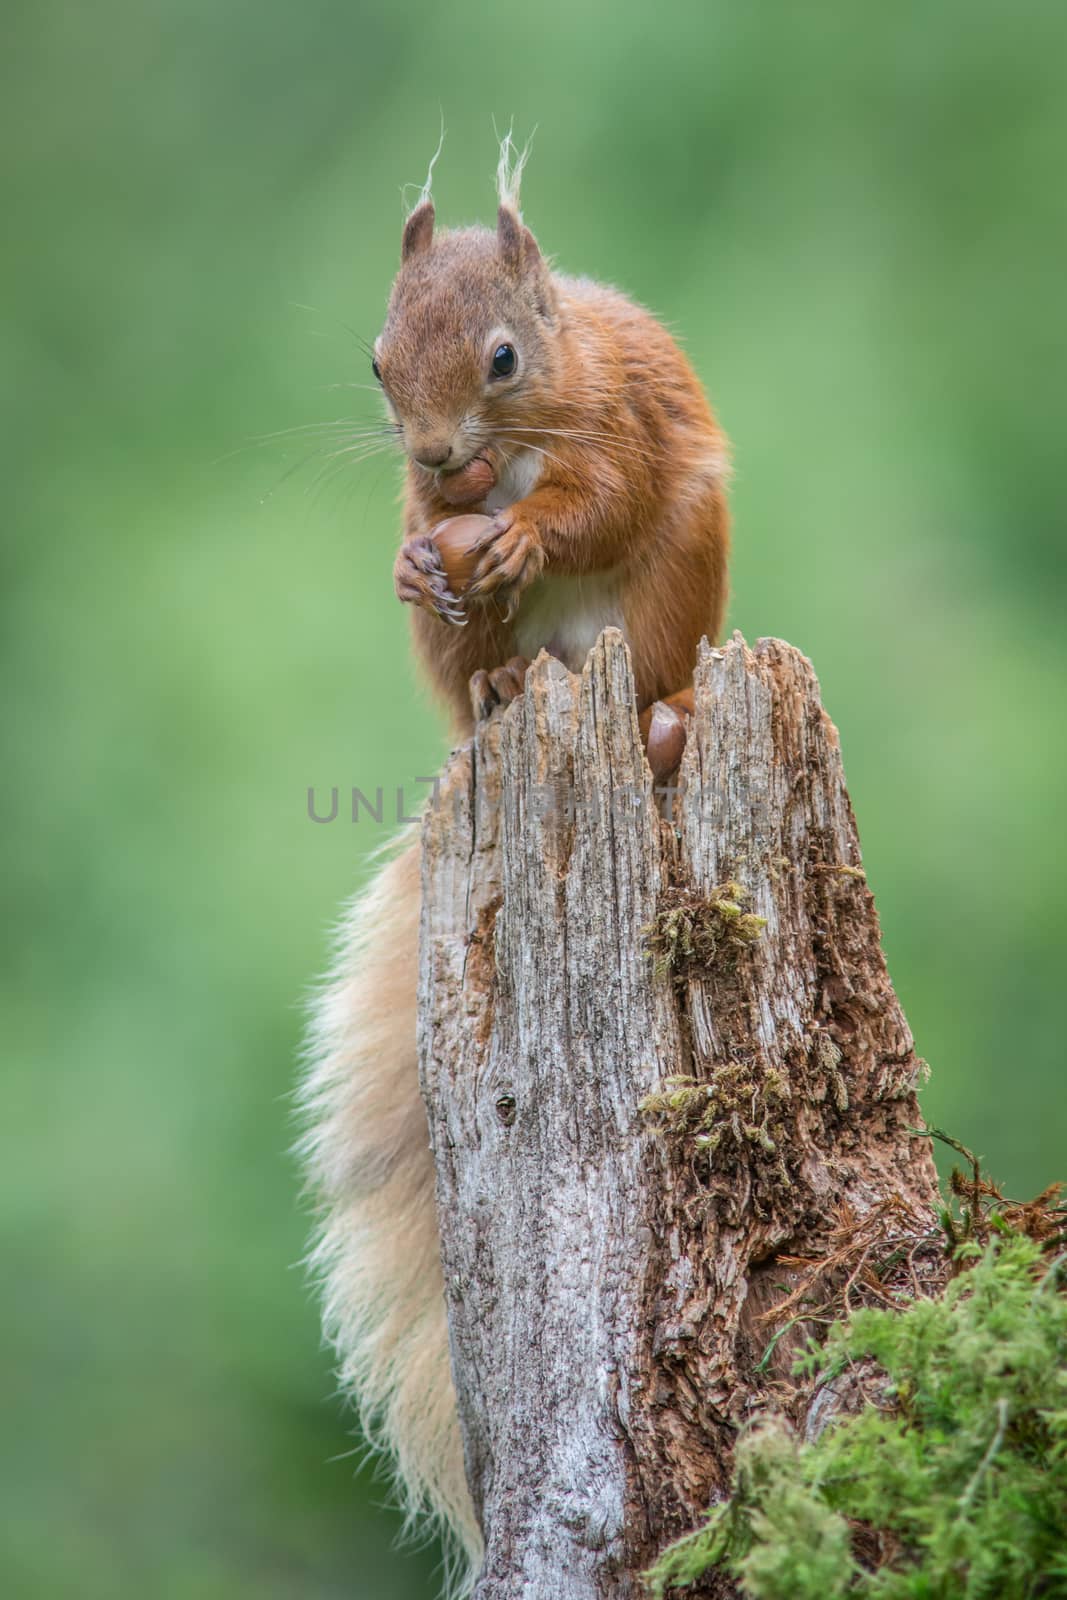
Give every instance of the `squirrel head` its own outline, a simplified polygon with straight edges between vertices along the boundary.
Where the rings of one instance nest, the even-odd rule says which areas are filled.
[[[467,228],[435,234],[433,202],[425,198],[408,217],[403,232],[400,268],[392,288],[384,327],[374,346],[374,369],[412,461],[431,472],[460,470],[477,454],[496,445],[506,456],[523,447],[529,429],[544,422],[560,392],[562,361],[558,301],[550,270],[532,234],[512,204],[500,204],[496,229]]]

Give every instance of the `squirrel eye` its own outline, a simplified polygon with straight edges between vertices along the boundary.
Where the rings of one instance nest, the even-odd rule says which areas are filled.
[[[375,378],[378,382],[381,382],[381,370],[378,362],[376,359],[372,359],[372,371]]]
[[[517,361],[516,352],[510,344],[502,344],[495,350],[491,364],[491,376],[496,378],[509,376],[514,372]]]

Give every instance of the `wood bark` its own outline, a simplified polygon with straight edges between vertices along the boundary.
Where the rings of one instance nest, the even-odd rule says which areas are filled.
[[[787,1337],[760,1366],[777,1328],[772,1309],[796,1280],[775,1258],[819,1254],[835,1218],[865,1215],[894,1195],[922,1215],[933,1208],[936,1183],[927,1145],[907,1132],[919,1120],[914,1091],[922,1066],[886,970],[833,725],[822,708],[814,670],[798,651],[774,639],[702,649],[695,680],[695,713],[675,795],[656,796],[638,735],[630,657],[620,633],[603,634],[579,679],[545,654],[532,666],[524,695],[454,754],[425,816],[419,1010],[420,1071],[436,1163],[442,1256],[467,1474],[487,1544],[476,1600],[626,1600],[643,1592],[639,1576],[669,1540],[694,1527],[726,1485],[736,1431],[790,1368]]]

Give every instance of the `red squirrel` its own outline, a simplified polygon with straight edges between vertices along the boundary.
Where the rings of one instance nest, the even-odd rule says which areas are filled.
[[[526,663],[543,647],[577,672],[599,632],[609,623],[621,627],[632,654],[640,710],[688,686],[701,636],[717,637],[726,603],[728,535],[726,442],[688,360],[662,324],[613,288],[553,273],[513,203],[501,203],[495,232],[477,227],[436,234],[433,202],[427,197],[408,218],[384,328],[374,346],[374,370],[408,453],[403,542],[394,568],[397,594],[412,606],[417,657],[448,705],[458,734],[468,734],[472,718],[515,696]],[[490,514],[478,563],[463,601],[451,592],[431,532],[459,506]]]
[[[416,652],[464,738],[477,720],[520,692],[527,662],[543,647],[576,672],[602,628],[617,624],[629,643],[646,733],[652,710],[669,698],[684,708],[700,637],[716,638],[725,605],[728,537],[726,443],[687,359],[658,320],[614,289],[553,272],[520,215],[514,190],[503,184],[496,229],[469,228],[438,234],[428,194],[408,217],[385,325],[374,347],[374,368],[408,456],[403,543],[394,568],[397,594],[411,604]],[[411,834],[349,913],[335,978],[318,1002],[305,1089],[307,1166],[320,1203],[321,1228],[313,1259],[324,1284],[324,1324],[338,1351],[342,1381],[360,1403],[364,1430],[393,1458],[396,1480],[410,1514],[434,1512],[460,1545],[460,1589],[476,1570],[481,1535],[466,1484],[451,1374],[434,1202],[434,1174],[418,1083],[415,1033],[419,904],[419,846]],[[460,595],[452,590],[433,530],[459,507],[488,515]]]

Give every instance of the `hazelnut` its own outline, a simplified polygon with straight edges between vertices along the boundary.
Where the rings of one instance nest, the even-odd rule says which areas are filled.
[[[478,514],[464,514],[443,520],[431,532],[431,537],[439,553],[450,590],[457,598],[462,596],[471,579],[492,522],[491,518]]]
[[[662,783],[678,766],[685,749],[687,737],[687,718],[669,702],[657,701],[642,713],[639,719],[639,727],[646,744],[646,756],[655,782]]]
[[[484,455],[476,455],[460,470],[453,472],[441,472],[438,477],[438,492],[447,503],[458,506],[474,504],[484,499],[496,483],[496,472],[491,462]]]

